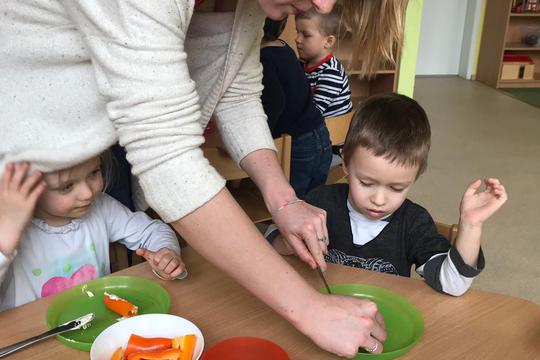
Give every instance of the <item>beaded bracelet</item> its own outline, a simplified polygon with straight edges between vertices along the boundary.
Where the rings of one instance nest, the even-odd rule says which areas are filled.
[[[304,202],[305,201],[297,198],[294,199],[290,200],[289,200],[283,205],[276,209],[273,213],[276,213],[288,206],[291,205],[302,202]]]

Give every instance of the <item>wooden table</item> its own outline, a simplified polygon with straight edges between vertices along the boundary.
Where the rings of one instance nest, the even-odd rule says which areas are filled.
[[[425,320],[425,330],[423,338],[411,351],[400,359],[540,359],[540,306],[529,301],[504,295],[473,290],[458,298],[439,294],[427,286],[423,281],[361,270],[330,264],[327,276],[329,283],[365,283],[383,287],[402,294],[419,308]],[[281,345],[294,360],[333,359],[339,358],[317,348],[310,340],[297,331],[283,319],[190,248],[186,248],[182,254],[189,270],[189,276],[186,280],[172,282],[160,281],[153,276],[148,265],[143,263],[116,273],[151,279],[165,287],[172,298],[171,313],[187,318],[196,324],[205,335],[206,349],[221,340],[235,336],[255,336],[269,339]],[[54,298],[45,298],[5,312],[0,313],[0,348],[47,330],[44,319],[47,308]],[[72,349],[52,338],[10,355],[7,359],[88,359],[88,353]],[[293,256],[287,259],[315,288],[323,287],[317,274]]]

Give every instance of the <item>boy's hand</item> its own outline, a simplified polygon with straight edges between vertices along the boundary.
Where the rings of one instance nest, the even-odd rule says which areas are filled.
[[[0,179],[0,231],[2,235],[0,242],[0,251],[5,255],[9,255],[17,248],[22,235],[31,219],[38,199],[47,185],[42,179],[42,174],[39,172],[34,172],[29,176],[27,176],[29,167],[28,163],[19,163],[17,164],[6,164],[4,173]]]
[[[498,179],[492,178],[488,178],[484,180],[485,188],[483,191],[478,191],[482,183],[482,180],[477,180],[470,184],[465,192],[461,202],[460,210],[461,214],[460,221],[461,225],[476,226],[480,225],[501,207],[507,201],[507,194],[505,189]]]
[[[157,274],[160,277],[166,280],[173,280],[179,277],[186,269],[185,265],[179,255],[174,251],[168,248],[162,248],[156,252],[155,252],[142,248],[136,250],[136,254],[143,257],[147,260],[151,267]]]

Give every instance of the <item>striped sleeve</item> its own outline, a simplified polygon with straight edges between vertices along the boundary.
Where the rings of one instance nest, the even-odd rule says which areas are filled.
[[[352,110],[351,93],[347,76],[341,64],[334,58],[322,65],[315,79],[313,89],[314,100],[317,107],[325,117],[330,117],[344,114]]]

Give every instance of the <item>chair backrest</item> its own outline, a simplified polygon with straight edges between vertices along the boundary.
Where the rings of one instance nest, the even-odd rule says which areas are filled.
[[[207,146],[203,145],[202,149],[206,158],[226,180],[235,180],[247,178],[248,174],[243,171],[229,155],[223,144],[214,140],[212,146]],[[278,160],[287,179],[290,179],[291,144],[291,137],[288,135],[283,135],[280,137],[273,140],[276,147]]]
[[[447,238],[452,245],[454,244],[457,237],[458,229],[458,225],[456,224],[451,224],[451,225],[439,222],[436,221],[435,224],[438,232],[442,235]]]
[[[325,119],[326,125],[327,126],[332,144],[336,145],[344,143],[352,118],[353,113],[349,111],[349,113],[342,115],[334,117],[330,117]]]
[[[352,112],[339,116],[326,118],[325,122],[329,132],[331,143],[334,145],[340,145],[344,143],[352,118]],[[341,164],[333,167],[329,170],[329,173],[327,179],[326,184],[332,184],[340,182],[346,182],[346,175]]]

